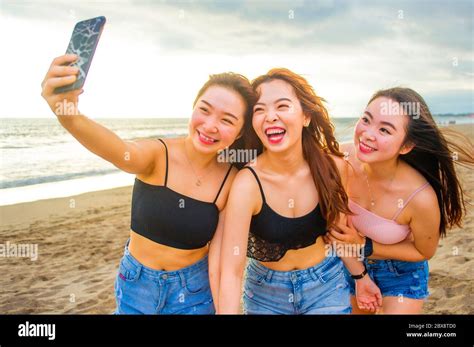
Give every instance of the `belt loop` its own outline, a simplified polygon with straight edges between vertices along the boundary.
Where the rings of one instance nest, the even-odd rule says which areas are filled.
[[[271,279],[273,274],[273,271],[269,269],[268,269],[265,276],[265,279],[268,283]]]
[[[124,252],[125,254],[129,254],[129,252],[128,247],[130,242],[130,238],[128,238],[124,247]]]
[[[186,286],[186,280],[185,276],[183,272],[178,270],[178,274],[180,278],[181,285],[184,289]]]
[[[310,277],[314,280],[317,281],[315,280],[319,280],[319,278],[317,274],[315,269],[312,267],[313,268],[309,268]]]
[[[393,273],[396,272],[395,269],[395,268],[391,260],[389,259],[386,260],[386,261],[389,271]]]

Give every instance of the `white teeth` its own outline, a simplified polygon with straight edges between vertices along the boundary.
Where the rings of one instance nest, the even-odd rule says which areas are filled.
[[[285,132],[283,129],[269,129],[271,130],[267,130],[266,133],[267,135],[282,134]]]
[[[375,149],[367,145],[361,141],[360,140],[360,144],[365,148],[372,151],[375,151]]]
[[[216,142],[216,140],[208,137],[201,133],[199,133],[201,137],[207,141],[214,142]]]

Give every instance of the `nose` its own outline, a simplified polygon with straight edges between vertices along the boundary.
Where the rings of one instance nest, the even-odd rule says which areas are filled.
[[[367,129],[363,131],[362,135],[363,139],[369,140],[371,141],[375,141],[375,135],[373,133],[372,129]]]
[[[278,120],[279,118],[277,112],[275,112],[275,111],[271,109],[267,111],[265,117],[265,121],[269,123],[272,123]]]
[[[214,133],[218,132],[216,123],[217,123],[216,119],[213,117],[212,117],[206,121],[203,126],[205,132],[210,133]]]

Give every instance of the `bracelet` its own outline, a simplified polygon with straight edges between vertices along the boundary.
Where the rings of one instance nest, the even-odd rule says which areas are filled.
[[[363,252],[364,258],[367,258],[373,254],[373,244],[372,239],[368,238],[370,237],[365,237],[365,244],[363,248]]]
[[[364,270],[361,274],[357,275],[351,275],[351,278],[355,280],[362,279],[367,273],[367,269],[364,263]]]

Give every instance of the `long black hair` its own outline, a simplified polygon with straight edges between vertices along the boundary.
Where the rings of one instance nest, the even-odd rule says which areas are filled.
[[[417,113],[408,114],[408,120],[404,145],[414,145],[413,149],[406,154],[400,155],[401,159],[420,172],[430,184],[437,195],[441,218],[440,223],[440,236],[446,236],[446,229],[456,225],[460,227],[462,219],[466,212],[464,193],[455,169],[454,163],[466,166],[474,166],[474,151],[472,142],[461,134],[451,130],[441,130],[437,125],[424,99],[416,92],[409,88],[396,87],[376,92],[371,98],[367,104],[380,97],[386,97],[402,105],[417,105]]]

